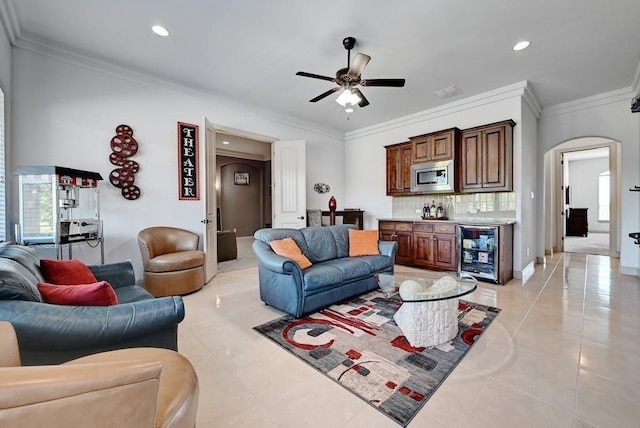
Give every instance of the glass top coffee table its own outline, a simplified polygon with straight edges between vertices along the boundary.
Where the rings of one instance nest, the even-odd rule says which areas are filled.
[[[429,347],[442,344],[454,339],[458,332],[458,298],[471,293],[477,289],[477,280],[469,275],[462,273],[425,271],[417,273],[378,274],[378,281],[382,292],[388,297],[397,293],[403,302],[393,318],[409,343],[414,347]]]

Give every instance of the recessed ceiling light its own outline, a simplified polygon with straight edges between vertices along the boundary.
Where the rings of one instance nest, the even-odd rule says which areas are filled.
[[[530,42],[528,41],[522,41],[513,46],[513,50],[515,51],[519,51],[522,50],[526,48],[530,45]]]
[[[156,34],[163,37],[167,37],[169,35],[169,31],[164,27],[159,25],[156,25],[152,26],[152,31]]]
[[[222,144],[226,145],[230,144],[229,141],[222,141]]]

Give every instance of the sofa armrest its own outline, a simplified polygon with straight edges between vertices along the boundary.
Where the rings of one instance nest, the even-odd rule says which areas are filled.
[[[270,246],[259,240],[255,240],[252,245],[253,251],[259,265],[267,269],[276,273],[286,274],[290,274],[297,271],[301,277],[302,275],[299,265],[292,260],[288,258],[278,255],[272,250]]]
[[[53,351],[104,349],[110,348],[112,344],[134,341],[167,329],[176,327],[185,317],[184,302],[180,296],[173,296],[108,306],[69,306],[23,301],[0,301],[0,319],[10,322],[15,328],[20,350]]]
[[[380,254],[385,255],[391,257],[395,262],[395,255],[397,251],[398,245],[396,241],[378,241],[378,245],[380,253]]]
[[[126,262],[122,262],[99,265],[94,265],[88,266],[95,276],[98,281],[106,281],[110,283],[113,288],[118,288],[124,286],[135,285],[135,277],[133,267],[131,262]]]
[[[108,363],[53,366],[17,367],[9,369],[1,369],[0,382],[0,418],[3,427],[52,426],[76,426],[94,422],[96,426],[153,426],[162,366],[160,362],[146,361],[113,361]]]

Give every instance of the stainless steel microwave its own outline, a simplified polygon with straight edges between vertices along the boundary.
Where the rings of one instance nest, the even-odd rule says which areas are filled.
[[[418,192],[441,193],[448,192],[454,192],[455,188],[454,183],[455,178],[454,169],[454,164],[453,160],[444,160],[446,161],[429,162],[411,165],[411,192]]]

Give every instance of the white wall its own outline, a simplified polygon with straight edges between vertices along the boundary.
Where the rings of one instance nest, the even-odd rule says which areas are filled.
[[[609,162],[608,158],[597,158],[595,159],[574,160],[568,162],[568,169],[570,197],[570,207],[575,208],[587,208],[588,231],[609,233],[609,221],[604,222],[598,221],[599,199],[599,174],[609,170]]]
[[[11,48],[8,37],[8,29],[4,27],[5,20],[0,19],[0,88],[4,95],[0,100],[4,104],[0,111],[4,111],[4,116],[0,121],[0,126],[4,126],[5,156],[5,176],[10,172],[6,164],[6,160],[9,159],[11,135],[10,123],[11,119]],[[10,236],[8,233],[10,227],[7,223],[5,230],[0,232],[0,237]],[[8,196],[10,192],[9,186],[6,186],[4,194]],[[4,185],[0,181],[0,185]],[[9,209],[9,207],[4,208]]]
[[[174,86],[112,67],[55,51],[44,54],[21,48],[14,48],[13,112],[14,122],[10,171],[20,165],[56,165],[100,172],[105,179],[100,186],[100,202],[105,234],[105,262],[133,259],[137,277],[141,278],[141,263],[137,240],[138,231],[151,225],[167,225],[181,227],[202,234],[203,201],[179,201],[177,197],[177,146],[176,123],[182,121],[200,124],[204,115],[213,123],[283,140],[306,140],[308,206],[326,204],[330,195],[317,196],[312,190],[313,183],[320,181],[331,184],[331,193],[344,202],[344,145],[342,137],[326,130],[269,112],[260,111],[222,99]],[[108,175],[114,167],[109,161],[110,141],[118,124],[129,124],[141,149],[132,159],[140,163],[140,170],[136,175],[136,184],[142,189],[142,196],[136,201],[125,200],[117,189],[108,182]],[[99,252],[81,244],[73,254],[88,263],[99,262]],[[18,209],[15,194],[11,221],[15,223]],[[17,189],[15,176],[10,185]]]
[[[386,195],[386,153],[384,146],[407,141],[408,137],[455,127],[464,129],[509,119],[513,119],[516,123],[514,130],[514,190],[519,200],[522,196],[522,185],[527,190],[535,185],[535,181],[527,182],[535,171],[535,163],[527,159],[528,164],[524,169],[520,165],[524,156],[535,150],[535,130],[521,130],[522,98],[527,82],[523,82],[505,88],[445,105],[441,108],[419,113],[346,134],[345,147],[345,185],[347,205],[365,210],[365,228],[372,229],[377,228],[377,218],[392,218],[392,197]],[[533,256],[533,247],[530,257],[522,255],[523,242],[535,242],[535,224],[531,225],[527,214],[522,214],[522,205],[516,214],[517,225],[514,238],[514,273],[518,276]],[[522,135],[526,136],[528,148],[522,149]]]
[[[514,132],[520,132],[520,138],[514,138],[514,142],[521,141],[514,145],[514,189],[517,189],[516,207],[517,217],[517,222],[514,229],[514,267],[519,266],[524,270],[527,266],[531,267],[535,264],[536,256],[544,255],[544,245],[538,238],[544,228],[540,228],[540,220],[536,215],[536,207],[544,202],[543,194],[538,192],[536,177],[542,172],[543,164],[536,161],[538,148],[537,121],[538,107],[531,104],[535,101],[530,97],[522,99],[522,112],[521,125],[514,128]]]
[[[634,95],[630,90],[624,89],[544,109],[538,124],[539,146],[539,157],[562,142],[583,137],[602,137],[621,142],[621,154],[620,152],[622,178],[619,187],[621,191],[620,209],[621,241],[620,262],[621,272],[636,275],[638,270],[640,252],[637,246],[633,244],[633,240],[627,237],[630,232],[640,231],[640,198],[637,193],[628,192],[629,188],[640,184],[640,118],[630,112],[630,102]],[[543,183],[543,177],[538,176],[538,184],[541,189]],[[538,215],[543,216],[545,212],[539,211]]]

